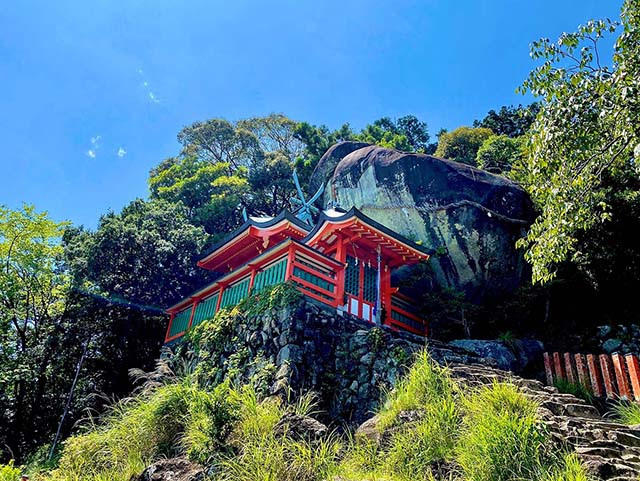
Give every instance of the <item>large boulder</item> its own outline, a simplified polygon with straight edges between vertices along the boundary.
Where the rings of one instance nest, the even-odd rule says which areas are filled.
[[[348,209],[354,206],[377,221],[415,241],[420,241],[434,252],[430,261],[437,286],[463,291],[474,301],[489,295],[511,290],[518,286],[526,268],[522,253],[516,250],[515,243],[525,232],[534,217],[533,207],[525,191],[511,180],[459,163],[422,154],[411,154],[371,145],[358,148],[356,143],[341,143],[329,149],[314,172],[313,179],[328,179],[328,184],[325,193],[325,204]],[[348,152],[340,161],[336,161],[344,152]],[[329,176],[330,165],[336,165]]]
[[[329,148],[321,158],[315,168],[309,180],[310,189],[314,192],[328,179],[332,176],[335,169],[339,162],[346,156],[352,152],[371,145],[363,142],[348,141],[344,141],[335,144]]]

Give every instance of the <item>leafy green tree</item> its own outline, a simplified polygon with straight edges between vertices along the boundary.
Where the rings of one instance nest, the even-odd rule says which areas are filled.
[[[527,106],[518,105],[517,107],[511,106],[502,106],[498,112],[491,109],[481,121],[475,120],[472,127],[479,127],[488,128],[498,135],[505,135],[512,138],[520,137],[526,134],[534,120],[540,109],[540,104],[535,102]]]
[[[287,157],[292,161],[303,154],[305,145],[296,135],[298,123],[282,114],[271,114],[265,117],[255,117],[238,121],[237,128],[245,130],[252,133],[256,138],[263,153],[272,152],[278,152]]]
[[[394,121],[388,117],[383,117],[366,126],[357,137],[358,140],[386,147],[404,151],[415,152],[425,152],[428,146],[429,137],[427,124],[419,120],[414,115],[407,115]]]
[[[590,21],[573,33],[563,33],[555,44],[545,38],[532,44],[532,57],[543,64],[533,70],[521,90],[531,92],[541,100],[541,111],[531,128],[529,154],[518,170],[519,179],[525,185],[541,212],[525,238],[517,243],[526,249],[526,258],[533,265],[533,281],[547,282],[556,275],[555,265],[567,259],[576,258],[579,233],[612,219],[616,214],[611,208],[604,179],[615,179],[618,173],[636,169],[640,150],[640,3],[636,0],[627,0],[623,5],[620,24],[621,32],[616,41],[611,66],[602,63],[598,45],[604,36],[616,31],[618,24],[608,20]]]
[[[195,265],[208,237],[202,228],[193,226],[186,217],[186,210],[181,203],[173,204],[160,200],[146,202],[138,199],[126,206],[120,214],[109,213],[101,217],[98,228],[95,233],[87,235],[77,231],[67,236],[66,243],[76,256],[75,265],[86,265],[85,271],[80,275],[76,273],[76,278],[85,277],[90,286],[95,288],[94,292],[139,304],[164,308],[191,291],[203,282],[203,272]],[[78,261],[77,256],[82,256],[84,260]]]
[[[152,171],[149,180],[151,198],[163,200],[172,204],[180,203],[186,207],[187,218],[196,225],[204,228],[206,232],[215,237],[231,230],[241,222],[241,209],[249,203],[250,185],[246,168],[242,167],[236,170],[233,174],[229,174],[230,166],[222,162],[211,164],[192,156],[167,159]]]
[[[525,139],[524,137],[511,138],[506,135],[494,135],[485,140],[479,149],[476,158],[476,165],[480,168],[496,174],[508,174],[513,164],[520,161],[523,155]]]
[[[28,435],[37,435],[40,430],[37,423],[38,416],[34,416],[34,408],[41,408],[46,401],[46,381],[51,358],[55,355],[55,334],[59,329],[59,320],[65,310],[65,301],[70,282],[69,278],[61,268],[62,250],[59,242],[66,224],[52,221],[45,212],[39,214],[32,205],[25,205],[19,210],[12,210],[0,205],[0,424],[0,450],[8,446],[18,457],[29,444]]]
[[[186,156],[192,155],[200,159],[213,163],[223,163],[228,165],[229,174],[232,175],[238,169],[242,167],[248,168],[260,153],[259,141],[253,133],[242,128],[238,128],[225,119],[211,119],[204,122],[196,122],[189,126],[183,128],[178,135],[178,140],[183,146],[182,154]]]
[[[450,132],[442,132],[439,136],[438,148],[435,152],[436,156],[472,165],[476,165],[476,159],[477,153],[482,145],[494,133],[489,129],[480,127],[476,128],[466,127],[462,126]]]
[[[334,144],[341,141],[357,140],[356,135],[353,131],[348,123],[343,124],[339,130],[331,131],[326,125],[317,126],[304,122],[299,122],[296,127],[295,135],[305,146],[303,154],[297,160],[297,167],[304,170],[306,178],[310,174],[317,163],[324,153]]]

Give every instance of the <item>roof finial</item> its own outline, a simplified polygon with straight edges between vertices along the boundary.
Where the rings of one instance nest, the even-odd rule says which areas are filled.
[[[324,191],[324,184],[321,185],[313,196],[307,201],[301,188],[295,168],[293,172],[293,177],[298,197],[292,197],[291,201],[300,206],[295,213],[297,218],[310,225],[313,223],[312,214],[320,211],[312,204],[320,197]]]

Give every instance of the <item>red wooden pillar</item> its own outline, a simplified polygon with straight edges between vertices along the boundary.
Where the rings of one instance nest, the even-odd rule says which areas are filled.
[[[295,253],[293,244],[291,244],[288,249],[287,262],[285,278],[285,281],[290,280],[292,276],[294,267]]]
[[[257,270],[255,266],[251,266],[250,282],[249,284],[248,291],[248,295],[251,295],[252,290],[254,285],[255,277]]]
[[[590,388],[589,375],[586,366],[586,361],[583,354],[575,354],[574,358],[575,360],[578,382],[587,388]]]
[[[614,399],[616,396],[613,379],[613,374],[609,355],[605,354],[601,354],[599,357],[600,365],[602,373],[604,386],[606,391],[607,398]]]
[[[568,353],[564,353],[564,363],[567,379],[570,383],[575,384],[577,378],[574,371],[572,364],[572,358],[571,354],[567,352]]]
[[[220,309],[222,299],[224,291],[227,285],[220,283],[220,286],[218,298],[216,304],[215,313],[217,313]]]
[[[167,342],[170,336],[171,329],[173,321],[175,316],[175,312],[170,313],[170,317],[167,328],[165,336],[165,343]]]
[[[556,380],[565,380],[565,376],[562,367],[560,356],[558,352],[554,352],[553,355],[553,360]]]
[[[191,312],[188,325],[186,330],[184,331],[186,332],[190,330],[192,325],[193,320],[196,309],[200,301],[200,299],[195,299],[192,305]]]
[[[626,362],[628,370],[630,376],[631,384],[635,401],[640,401],[640,365],[637,356],[633,354],[627,354],[626,357]]]
[[[345,282],[345,269],[344,264],[346,263],[346,249],[344,243],[344,239],[342,233],[337,233],[337,246],[335,259],[339,262],[343,264],[343,267],[339,269],[336,275],[336,307],[342,306],[344,304]]]
[[[391,270],[387,263],[383,262],[381,269],[382,269],[381,276],[381,300],[382,308],[385,313],[385,324],[390,326],[391,320],[391,316],[392,302],[391,298],[392,294],[391,287]]]
[[[548,352],[544,352],[543,355],[544,365],[547,383],[547,385],[551,386],[554,384],[554,380],[552,362],[550,354]]]
[[[594,354],[587,354],[587,361],[593,394],[597,397],[603,397],[603,391],[601,378],[598,366],[596,362]]]
[[[363,318],[363,312],[364,290],[364,281],[365,273],[364,264],[364,260],[360,258],[359,263],[359,277],[358,300],[358,312],[357,316],[361,319]]]
[[[617,353],[612,354],[612,358],[616,380],[617,385],[618,389],[619,397],[627,400],[631,399],[631,393],[628,380],[626,367],[623,359],[621,355]]]

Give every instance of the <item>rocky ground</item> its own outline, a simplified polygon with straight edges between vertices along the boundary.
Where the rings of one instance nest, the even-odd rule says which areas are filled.
[[[464,385],[473,386],[495,382],[510,382],[518,386],[525,395],[535,400],[540,404],[539,413],[555,439],[560,443],[569,445],[575,450],[594,475],[601,479],[622,481],[627,480],[638,480],[640,476],[640,426],[626,426],[602,417],[596,408],[582,400],[568,394],[561,394],[555,388],[547,386],[538,381],[518,377],[509,372],[486,366],[455,364],[450,366],[455,379]]]
[[[571,395],[559,393],[555,388],[546,386],[538,381],[518,377],[509,372],[486,365],[453,363],[449,366],[455,380],[464,386],[473,387],[498,381],[511,383],[519,387],[524,394],[540,404],[539,413],[558,445],[574,449],[596,479],[622,481],[638,480],[640,476],[640,426],[626,426],[602,417],[595,407]],[[201,481],[204,475],[203,469],[183,458],[177,458],[170,460],[163,460],[151,466],[134,481]],[[315,438],[327,433],[327,427],[312,418],[294,416],[283,420],[277,426],[287,423],[287,431],[300,437]],[[378,417],[374,416],[362,424],[357,431],[357,436],[364,436],[376,442],[385,442],[395,429],[401,429],[403,425],[384,431],[378,429]],[[401,413],[399,418],[405,426],[418,420],[421,414],[415,411]],[[448,475],[454,467],[442,465],[442,479],[448,479]],[[444,354],[445,347],[440,345],[440,354]]]

